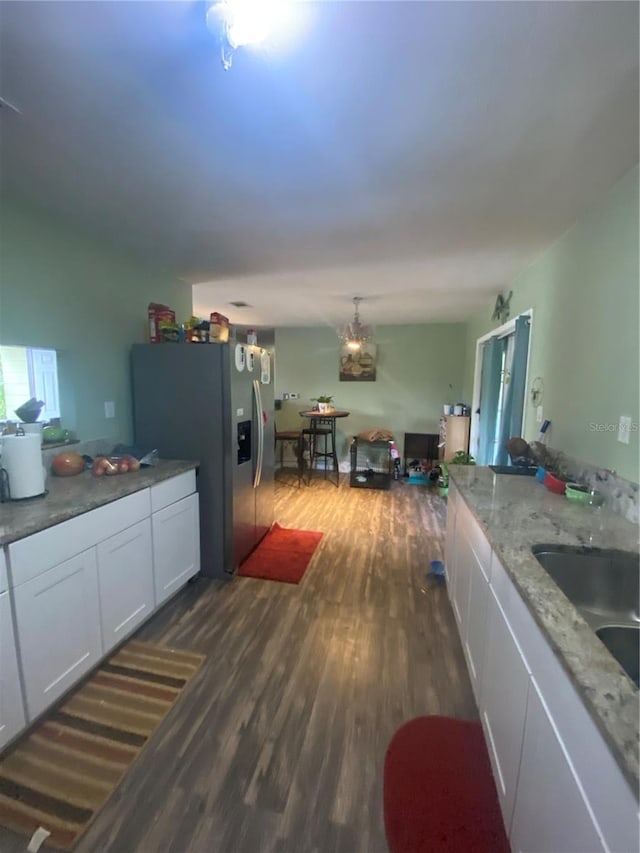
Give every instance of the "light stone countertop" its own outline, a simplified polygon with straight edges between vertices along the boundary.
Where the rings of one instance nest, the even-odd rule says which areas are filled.
[[[580,695],[637,797],[639,781],[639,691],[574,607],[532,554],[531,547],[537,544],[561,544],[599,548],[614,548],[639,553],[639,527],[607,510],[573,504],[564,497],[551,493],[532,476],[495,475],[489,468],[470,466],[448,466],[450,479],[485,532],[490,544]]]
[[[46,483],[48,492],[45,496],[0,504],[0,547],[126,496],[197,467],[198,462],[181,460],[160,460],[156,466],[144,467],[138,471],[112,476],[95,477],[89,470],[73,477],[58,477],[49,473]]]

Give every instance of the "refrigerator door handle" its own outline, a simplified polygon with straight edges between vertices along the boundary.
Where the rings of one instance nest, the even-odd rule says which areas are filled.
[[[264,423],[262,405],[259,381],[254,379],[253,383],[255,407],[256,409],[256,418],[258,430],[258,442],[256,468],[253,485],[255,489],[260,485],[262,472],[264,452]]]

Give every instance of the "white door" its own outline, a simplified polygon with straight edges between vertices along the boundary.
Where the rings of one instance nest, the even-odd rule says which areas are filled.
[[[9,592],[2,592],[0,596],[0,749],[25,727],[26,721],[19,679],[13,623],[9,597]]]
[[[102,653],[97,567],[95,548],[91,548],[14,589],[17,636],[25,686],[28,720],[32,720],[49,706],[100,660]]]
[[[518,853],[595,853],[605,849],[572,767],[534,681],[532,681],[527,704],[525,736],[511,835],[512,849]]]
[[[199,506],[197,492],[154,513],[152,517],[153,543],[153,553],[156,605],[160,605],[200,570]]]
[[[487,610],[487,635],[481,687],[481,720],[484,728],[505,827],[508,833],[510,829],[521,755],[529,681],[529,673],[519,648],[494,593],[490,588]]]
[[[150,519],[148,518],[99,544],[97,550],[101,621],[105,653],[115,646],[151,615],[154,609],[154,585]]]

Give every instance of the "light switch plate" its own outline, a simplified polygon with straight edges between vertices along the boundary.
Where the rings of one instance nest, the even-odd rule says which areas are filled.
[[[625,444],[629,444],[632,420],[630,416],[620,416],[618,434],[618,441]]]
[[[115,417],[115,401],[104,401],[104,408],[105,418],[109,419]]]
[[[543,409],[542,405],[539,405],[536,410],[536,422],[538,423],[542,423],[543,421]]]

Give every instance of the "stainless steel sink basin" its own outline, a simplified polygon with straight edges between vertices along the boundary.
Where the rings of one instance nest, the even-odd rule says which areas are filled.
[[[534,556],[567,597],[574,605],[597,635],[634,681],[638,683],[640,624],[640,565],[638,554],[612,549],[600,549],[550,545],[538,545],[531,548]]]
[[[596,630],[596,634],[620,664],[637,686],[640,686],[640,627],[620,626],[607,626]]]

